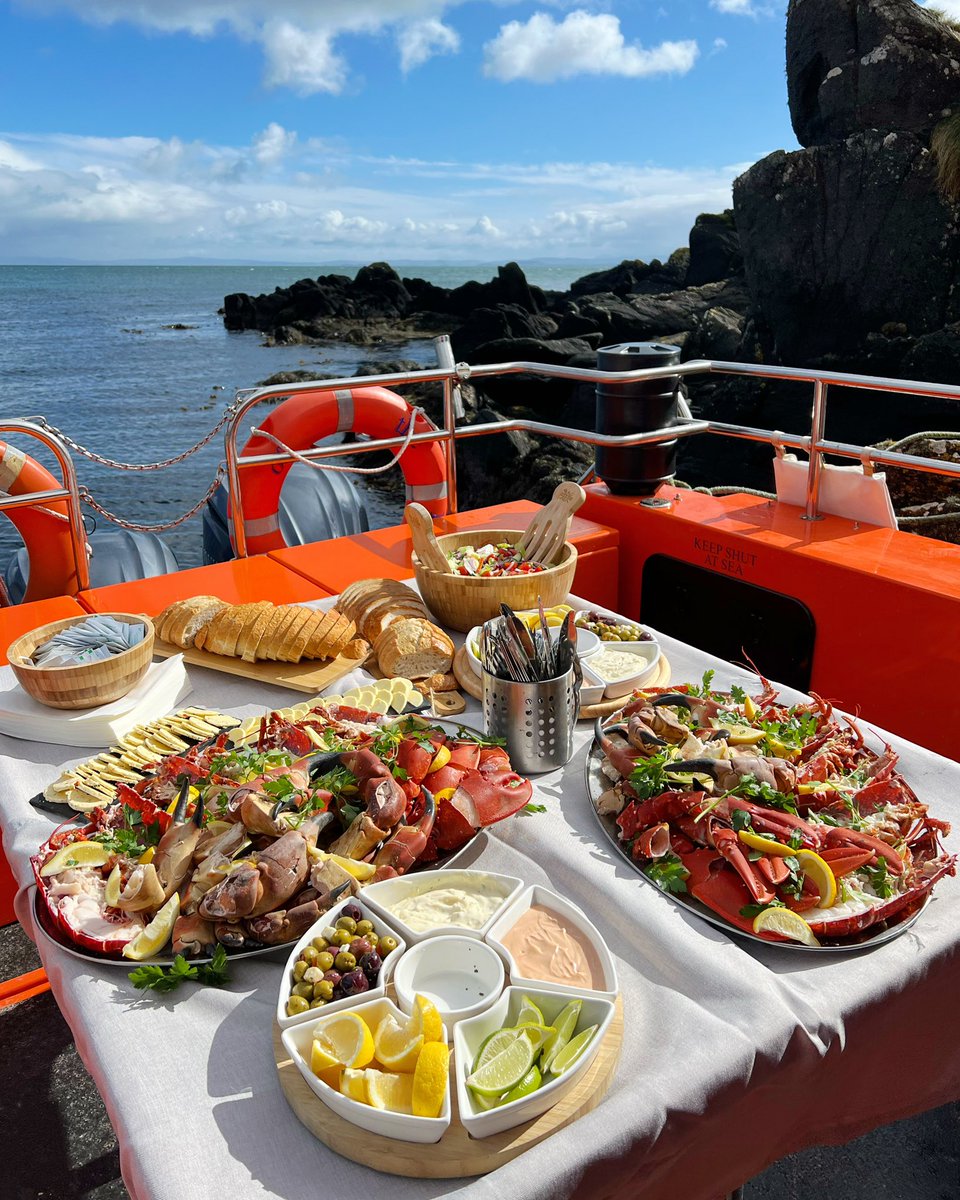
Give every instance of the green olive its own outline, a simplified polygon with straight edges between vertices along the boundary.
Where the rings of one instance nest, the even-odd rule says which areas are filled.
[[[356,966],[356,959],[353,954],[346,950],[342,950],[337,955],[335,961],[335,966],[338,971],[343,972],[352,971]]]
[[[329,944],[326,938],[320,936],[314,938],[311,944],[318,952],[322,952],[326,950]]]
[[[322,1007],[326,1005],[326,1000],[322,998],[315,998],[310,1002],[309,1007],[311,1009],[317,1009]]]
[[[312,945],[308,945],[301,953],[302,960],[306,962],[308,966],[316,965],[319,953]]]
[[[378,950],[379,954],[384,957],[396,949],[398,944],[397,939],[389,935],[384,935],[379,939]]]
[[[323,972],[331,970],[334,964],[334,955],[327,950],[319,955],[318,959],[317,966]]]
[[[335,939],[335,943],[341,946],[350,944],[353,939],[353,935],[345,929],[340,929],[336,931]]]
[[[380,935],[372,931],[365,935],[368,942],[373,949],[377,949],[380,941]]]
[[[297,995],[291,995],[286,1006],[286,1015],[293,1016],[308,1011],[310,1004],[303,996]]]
[[[316,985],[314,991],[317,996],[325,1000],[332,1000],[334,992],[334,984],[329,980],[323,980]]]
[[[323,971],[318,964],[308,968],[304,974],[302,982],[313,985],[319,982],[323,977]]]
[[[305,960],[298,960],[294,965],[293,972],[294,982],[300,982],[302,979],[305,972],[308,968],[308,965]]]
[[[356,932],[357,922],[353,918],[344,916],[337,919],[336,925],[337,929],[344,930],[352,935]]]
[[[373,923],[370,921],[365,919],[357,922],[355,931],[358,936],[363,936],[370,933],[373,929]]]
[[[305,982],[301,982],[294,985],[291,993],[295,996],[299,996],[307,1000],[313,999],[313,985]]]

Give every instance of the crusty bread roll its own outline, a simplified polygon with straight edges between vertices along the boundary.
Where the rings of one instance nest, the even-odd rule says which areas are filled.
[[[418,679],[437,674],[445,674],[451,670],[454,653],[453,643],[440,628],[428,621],[420,618],[408,618],[391,623],[375,642],[376,659],[386,676]]]
[[[358,581],[348,586],[341,594],[338,600],[338,609],[356,623],[368,606],[376,600],[392,595],[404,597],[409,595],[416,596],[411,589],[399,581],[386,578],[373,578]]]

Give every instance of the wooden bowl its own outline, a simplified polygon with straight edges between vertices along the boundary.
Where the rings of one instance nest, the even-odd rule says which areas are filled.
[[[527,575],[474,577],[430,570],[422,565],[414,552],[412,559],[416,580],[424,602],[443,624],[464,633],[500,613],[500,604],[505,603],[515,610],[535,608],[540,597],[546,609],[561,602],[570,594],[577,565],[577,550],[571,543],[565,542],[559,556],[558,564],[542,572]],[[482,546],[488,543],[517,543],[524,532],[515,530],[467,530],[438,537],[440,548],[446,554],[465,545]]]
[[[103,614],[123,623],[145,625],[147,634],[139,644],[126,651],[97,662],[73,666],[38,667],[29,661],[35,649],[62,630],[86,620],[91,614],[64,619],[41,626],[15,640],[7,650],[8,660],[20,684],[34,699],[50,707],[66,709],[90,708],[106,704],[127,694],[145,673],[153,657],[154,628],[150,619],[141,615],[114,612]]]

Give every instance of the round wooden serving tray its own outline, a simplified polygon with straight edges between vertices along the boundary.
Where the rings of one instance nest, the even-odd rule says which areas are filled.
[[[482,682],[471,665],[466,646],[461,646],[454,657],[453,671],[461,687],[475,699],[482,700],[483,696]],[[581,705],[579,719],[593,719],[614,713],[627,702],[628,695],[614,699],[603,701],[590,705]],[[670,665],[666,657],[661,653],[655,674],[645,682],[644,687],[664,686],[669,682],[671,671]]]
[[[315,1096],[284,1049],[278,1025],[274,1024],[273,1047],[280,1081],[285,1097],[301,1123],[330,1149],[355,1162],[388,1174],[417,1178],[454,1178],[483,1175],[499,1167],[595,1108],[609,1088],[619,1060],[623,1029],[622,999],[618,996],[612,1020],[596,1057],[574,1088],[547,1112],[526,1123],[484,1139],[473,1139],[459,1122],[456,1090],[451,1076],[452,1123],[438,1142],[426,1145],[373,1135],[340,1117]]]

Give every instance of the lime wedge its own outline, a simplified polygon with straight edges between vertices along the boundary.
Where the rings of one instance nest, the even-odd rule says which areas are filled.
[[[571,1068],[578,1060],[586,1050],[598,1028],[598,1025],[593,1025],[584,1030],[571,1040],[558,1052],[554,1055],[550,1069],[552,1074],[559,1075]]]
[[[573,1034],[579,1019],[582,1004],[582,1000],[573,1000],[566,1005],[554,1022],[554,1034],[544,1043],[541,1061],[541,1068],[544,1072],[552,1070],[552,1062],[556,1055],[566,1046]]]
[[[510,1029],[500,1029],[490,1034],[482,1043],[473,1064],[472,1071],[475,1073],[514,1042],[517,1036],[516,1032]]]
[[[496,1102],[496,1106],[502,1106],[515,1100],[523,1098],[538,1090],[542,1083],[542,1075],[537,1066],[533,1065],[530,1070],[517,1085],[507,1092]]]
[[[522,998],[521,1006],[516,1022],[518,1026],[526,1024],[545,1025],[542,1010],[525,994]]]
[[[469,1076],[465,1082],[475,1093],[484,1096],[499,1096],[516,1086],[524,1079],[533,1064],[536,1053],[530,1040],[523,1034],[512,1033],[512,1042]]]

